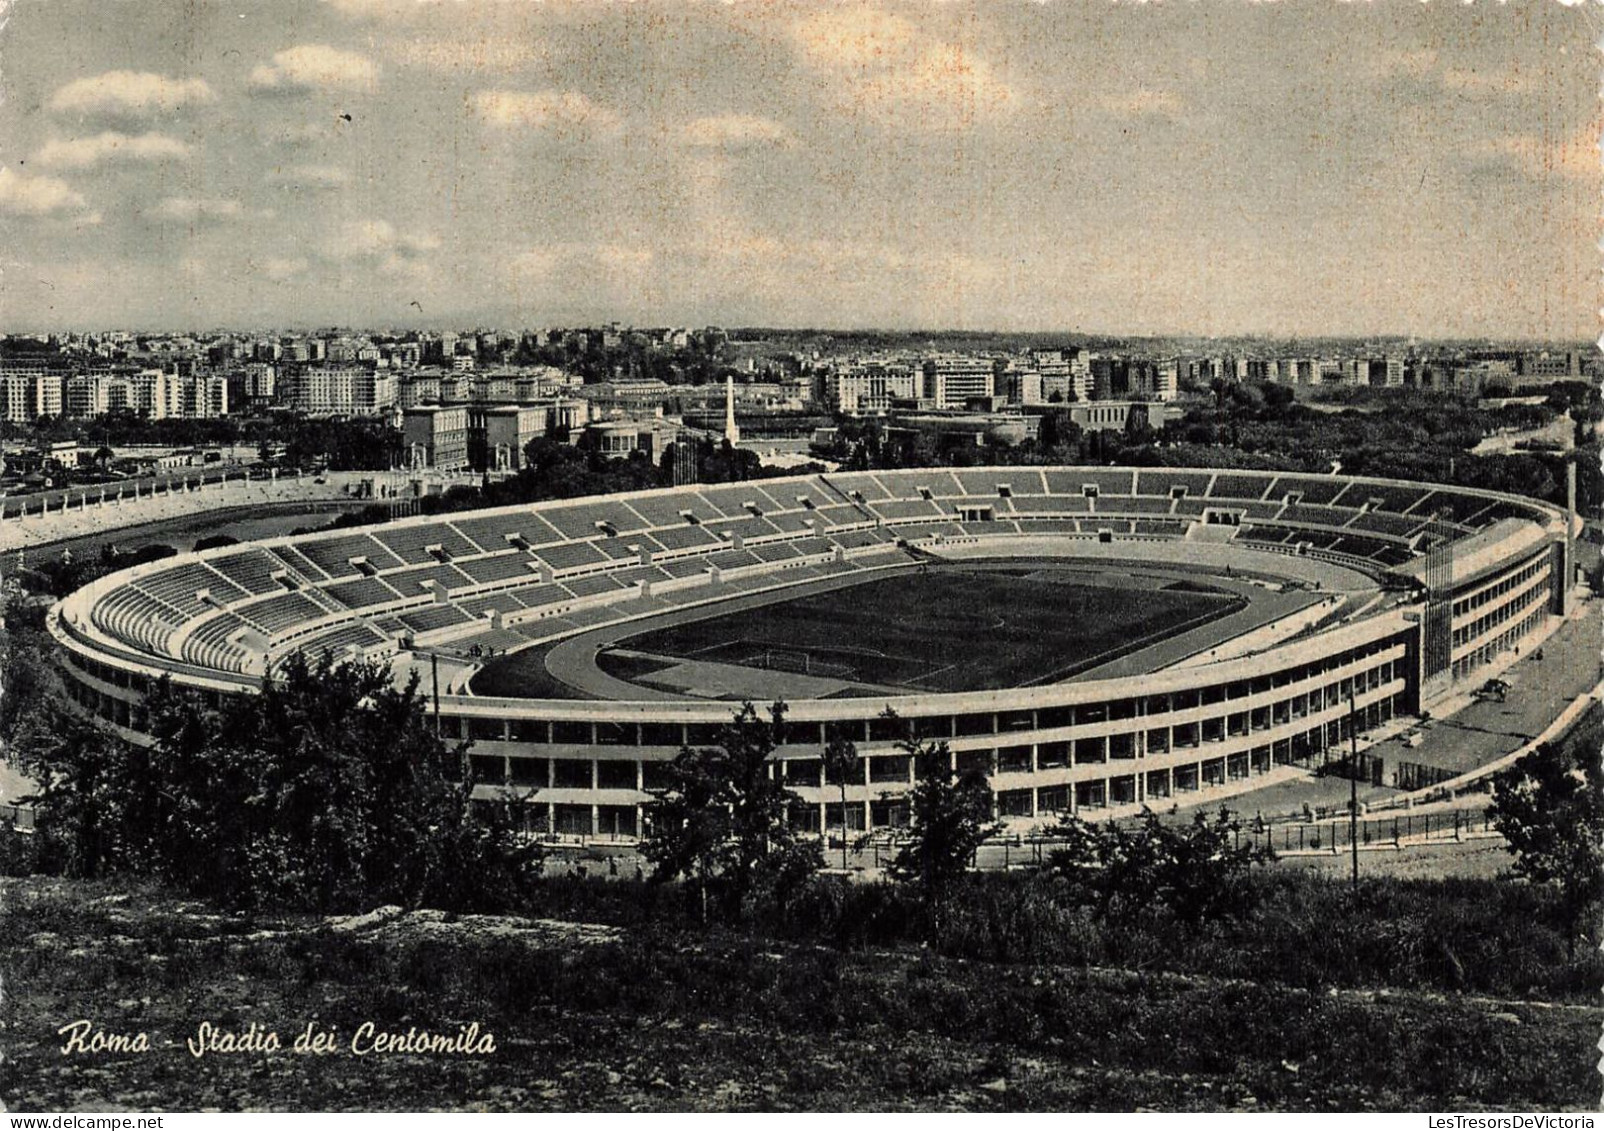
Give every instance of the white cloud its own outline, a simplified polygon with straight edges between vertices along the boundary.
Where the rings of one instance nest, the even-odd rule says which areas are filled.
[[[1104,111],[1119,117],[1137,118],[1150,117],[1172,117],[1184,107],[1181,99],[1172,92],[1145,88],[1138,88],[1131,91],[1109,95],[1099,99],[1098,104]]]
[[[49,101],[50,110],[64,113],[141,114],[174,111],[186,106],[216,101],[216,95],[205,79],[180,79],[154,73],[118,70],[76,80],[58,89]]]
[[[770,119],[744,114],[727,114],[694,119],[686,124],[682,132],[683,142],[694,148],[733,150],[773,146],[784,147],[794,143],[794,138],[786,127]]]
[[[790,25],[790,37],[803,62],[822,75],[824,91],[852,113],[864,112],[909,128],[940,130],[968,127],[977,120],[1015,109],[1020,96],[995,70],[989,61],[966,44],[942,40],[900,15],[863,7],[820,8]]]
[[[341,167],[325,165],[296,165],[270,170],[265,179],[268,184],[280,187],[311,189],[331,189],[347,185],[351,179],[350,173]]]
[[[155,215],[163,219],[186,223],[227,220],[238,218],[243,215],[243,209],[238,201],[227,199],[210,199],[170,197],[161,201],[153,211]]]
[[[262,263],[262,271],[272,281],[284,281],[305,273],[310,265],[305,258],[297,257],[292,258],[270,257]]]
[[[46,168],[86,169],[105,162],[155,162],[188,158],[191,146],[176,138],[158,133],[131,135],[108,131],[94,136],[66,140],[54,139],[47,141],[36,157],[37,163]]]
[[[81,210],[87,205],[84,197],[65,182],[55,177],[26,175],[0,165],[0,212],[29,216],[45,216]]]
[[[911,21],[902,16],[869,8],[841,6],[820,9],[792,24],[791,35],[806,60],[813,65],[829,69],[885,66],[903,59],[919,45],[924,36]]]
[[[401,64],[450,73],[465,72],[506,72],[516,70],[542,57],[542,52],[530,43],[485,34],[472,39],[442,39],[406,38],[386,42],[384,49],[386,56]]]
[[[380,219],[340,223],[320,246],[320,254],[326,258],[339,261],[378,259],[393,267],[398,260],[415,259],[440,248],[443,242],[432,233],[399,231],[388,221]]]
[[[1507,135],[1491,139],[1474,148],[1474,155],[1515,166],[1534,180],[1543,181],[1558,178],[1596,182],[1604,172],[1604,161],[1600,150],[1601,122],[1596,118],[1568,136],[1558,137],[1529,134]]]
[[[560,137],[573,137],[615,133],[622,127],[622,116],[612,109],[596,104],[580,92],[551,90],[532,92],[493,89],[478,92],[473,99],[473,109],[482,121],[493,127],[548,132]]]
[[[371,90],[376,83],[378,68],[367,56],[321,44],[304,44],[274,53],[271,63],[254,68],[249,77],[250,86],[260,91],[278,91],[295,92],[315,90],[344,91]]]

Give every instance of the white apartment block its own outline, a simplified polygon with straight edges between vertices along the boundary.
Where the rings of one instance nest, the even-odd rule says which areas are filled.
[[[31,423],[40,416],[60,416],[63,410],[63,377],[59,374],[30,369],[0,369],[0,417],[11,423]]]
[[[919,395],[919,374],[909,364],[872,362],[843,364],[827,374],[825,380],[825,399],[838,411],[853,415],[882,413],[888,410],[893,399],[913,399]]]
[[[995,368],[991,358],[954,355],[940,355],[926,360],[924,368],[924,396],[941,409],[962,408],[970,398],[989,397],[995,395]]]

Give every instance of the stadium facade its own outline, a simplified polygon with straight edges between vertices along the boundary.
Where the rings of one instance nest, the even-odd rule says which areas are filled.
[[[913,766],[895,744],[905,728],[949,742],[958,766],[989,773],[1001,816],[1023,817],[1177,801],[1299,761],[1443,695],[1507,652],[1547,633],[1567,610],[1573,517],[1531,499],[1441,486],[1351,477],[1194,469],[1008,467],[838,473],[677,488],[431,517],[193,552],[108,576],[64,599],[49,616],[76,703],[135,741],[144,741],[143,694],[163,676],[210,698],[253,693],[275,660],[295,650],[381,658],[426,669],[430,657],[455,657],[434,703],[445,736],[470,739],[477,790],[531,790],[530,828],[559,835],[628,838],[641,832],[641,807],[682,745],[714,744],[733,706],[688,695],[608,699],[486,698],[468,688],[478,655],[555,643],[599,627],[820,579],[882,575],[916,557],[1061,555],[1105,563],[1176,559],[1305,586],[1316,564],[1367,580],[1321,620],[1262,630],[1150,671],[988,691],[789,699],[788,731],[774,768],[804,802],[794,817],[803,826],[879,827],[904,822]],[[864,756],[864,777],[841,792],[824,778],[820,750],[832,738],[852,738]]]

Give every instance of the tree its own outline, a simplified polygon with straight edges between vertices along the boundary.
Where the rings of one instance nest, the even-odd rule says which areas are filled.
[[[1066,882],[1073,903],[1091,906],[1098,918],[1120,921],[1164,909],[1184,923],[1193,924],[1240,910],[1244,893],[1238,881],[1252,866],[1274,859],[1268,845],[1239,844],[1239,825],[1223,807],[1212,822],[1200,811],[1189,824],[1167,824],[1149,809],[1134,825],[1117,822],[1088,822],[1074,816],[1061,821],[1052,831],[1066,843],[1049,856],[1049,870]]]
[[[909,796],[909,836],[890,866],[892,878],[918,886],[934,927],[939,927],[947,901],[965,873],[981,843],[1002,828],[993,818],[993,792],[984,774],[972,770],[961,775],[954,772],[952,755],[947,742],[923,743],[910,735],[898,744],[914,761],[917,781]]]
[[[683,878],[696,884],[704,922],[710,889],[720,887],[730,913],[739,913],[754,895],[771,895],[783,908],[802,881],[823,865],[817,842],[800,840],[789,825],[789,809],[801,801],[772,774],[772,755],[784,732],[784,703],[775,703],[766,722],[748,701],[723,730],[718,747],[684,747],[667,769],[669,784],[646,807],[649,829],[640,851],[653,864],[654,883]]]
[[[1515,857],[1514,872],[1532,882],[1555,890],[1560,914],[1572,951],[1577,935],[1587,936],[1594,912],[1604,895],[1604,774],[1598,755],[1604,731],[1604,715],[1596,703],[1563,741],[1544,743],[1493,777],[1493,799],[1488,811],[1493,824],[1506,839],[1506,849]]]
[[[264,679],[260,694],[227,697],[218,709],[164,679],[146,700],[151,746],[121,742],[81,718],[69,743],[36,743],[26,767],[41,786],[38,803],[40,825],[60,840],[72,871],[86,876],[121,871],[155,878],[230,907],[271,907],[328,912],[360,910],[382,903],[481,911],[513,906],[540,869],[540,848],[517,833],[516,801],[474,802],[471,780],[457,780],[467,747],[442,744],[425,715],[415,679],[397,689],[386,665],[307,659],[297,652]]]
[[[828,742],[823,752],[823,764],[827,779],[836,781],[839,785],[841,798],[843,831],[842,840],[842,869],[848,869],[848,851],[847,788],[850,781],[861,781],[862,761],[855,743],[848,739],[836,738]]]

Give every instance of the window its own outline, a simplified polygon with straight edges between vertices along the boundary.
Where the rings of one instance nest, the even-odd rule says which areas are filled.
[[[549,763],[545,758],[521,758],[515,757],[510,760],[510,781],[517,785],[544,788],[548,785]]]
[[[553,761],[555,788],[581,789],[592,789],[592,762],[588,760],[568,759],[558,759]]]
[[[637,778],[637,763],[632,760],[598,760],[596,764],[597,787],[603,789],[635,789]]]

